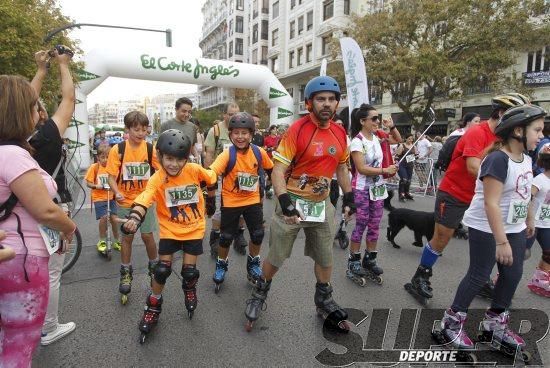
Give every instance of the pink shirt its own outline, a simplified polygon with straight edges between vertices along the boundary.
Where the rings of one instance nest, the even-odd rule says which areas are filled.
[[[54,180],[45,171],[40,168],[38,164],[27,151],[20,147],[11,145],[0,146],[0,203],[4,203],[12,193],[10,189],[9,185],[23,174],[31,170],[38,170],[51,197],[53,198],[57,191],[57,186]],[[21,229],[24,236],[29,255],[44,257],[49,257],[48,251],[37,227],[38,223],[19,202],[13,210],[13,212],[18,214],[21,221]],[[17,217],[13,214],[4,221],[0,223],[0,229],[6,231],[7,235],[6,239],[2,241],[2,245],[11,246],[17,254],[25,254],[25,247],[17,231]]]

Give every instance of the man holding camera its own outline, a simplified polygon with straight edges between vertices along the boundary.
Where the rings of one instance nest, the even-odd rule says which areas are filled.
[[[66,203],[71,202],[71,196],[67,189],[63,166],[65,159],[62,148],[63,144],[63,136],[73,116],[75,101],[75,89],[69,67],[73,52],[64,46],[59,45],[50,51],[38,51],[35,55],[37,66],[37,71],[31,83],[38,95],[39,95],[51,61],[56,61],[59,66],[62,99],[55,113],[49,118],[43,104],[39,107],[40,120],[32,137],[29,142],[35,150],[34,158],[42,168],[55,179],[58,189],[57,202],[68,212]],[[49,280],[50,286],[48,306],[41,341],[41,345],[48,345],[67,335],[74,330],[76,326],[74,322],[63,324],[58,323],[58,311],[60,280],[65,257],[65,254],[54,253],[49,260]]]

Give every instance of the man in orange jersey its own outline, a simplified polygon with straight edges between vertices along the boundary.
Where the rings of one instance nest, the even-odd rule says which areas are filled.
[[[258,317],[267,296],[272,279],[285,260],[291,255],[293,245],[299,231],[303,228],[306,238],[304,253],[315,261],[314,269],[317,282],[314,300],[318,313],[324,317],[330,326],[345,331],[349,330],[349,326],[346,322],[347,314],[332,298],[332,287],[330,283],[332,268],[332,246],[336,228],[334,220],[334,208],[329,197],[331,178],[335,172],[340,186],[344,192],[343,205],[346,218],[354,211],[354,203],[347,163],[350,151],[346,145],[346,131],[332,121],[340,99],[340,89],[336,80],[327,76],[318,76],[309,81],[305,89],[305,101],[309,114],[292,124],[281,140],[277,149],[273,154],[274,162],[272,181],[275,193],[278,197],[270,229],[269,255],[263,263],[262,271],[263,275],[247,303],[245,314],[249,321],[247,326],[248,330]]]

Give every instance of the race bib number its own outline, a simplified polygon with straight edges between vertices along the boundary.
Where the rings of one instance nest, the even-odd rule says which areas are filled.
[[[38,223],[38,229],[44,241],[49,254],[51,255],[58,251],[60,244],[61,240],[60,233],[45,226]]]
[[[528,202],[517,200],[519,201],[512,201],[509,208],[507,220],[507,223],[512,225],[524,223],[526,221],[528,209]]]
[[[190,204],[199,202],[199,192],[202,196],[202,191],[199,191],[199,187],[195,185],[186,185],[188,186],[173,187],[165,189],[165,199],[167,207],[173,207],[177,206]]]
[[[414,155],[407,155],[406,158],[406,163],[410,163],[415,161],[416,159]]]
[[[544,204],[540,206],[539,210],[538,210],[535,218],[538,220],[548,224],[550,224],[550,204]]]
[[[382,185],[374,185],[369,188],[369,196],[371,201],[377,201],[386,199],[388,196],[387,189],[385,184],[380,184]]]
[[[259,179],[259,177],[260,176],[247,173],[243,173],[239,172],[238,175],[239,190],[254,192],[257,191]]]
[[[150,165],[146,162],[125,162],[124,165],[123,176],[123,180],[127,181],[132,180],[148,180],[150,177]]]
[[[302,221],[309,222],[325,222],[325,201],[319,202],[314,202],[305,200],[298,198],[296,201],[296,207],[299,212],[306,218]]]
[[[109,186],[108,181],[108,174],[99,174],[97,177],[97,184],[104,188]]]

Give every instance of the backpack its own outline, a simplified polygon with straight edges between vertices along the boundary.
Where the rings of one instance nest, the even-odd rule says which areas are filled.
[[[453,153],[458,142],[462,135],[455,135],[453,136],[449,136],[445,143],[443,145],[439,153],[438,158],[435,164],[435,168],[439,169],[441,171],[446,171],[448,168],[452,160]]]
[[[150,176],[154,175],[155,169],[153,168],[152,161],[153,151],[153,147],[152,143],[146,143],[147,147],[147,160],[149,164],[150,168]],[[125,152],[126,142],[127,141],[122,141],[124,142],[118,143],[118,148],[119,158],[122,164]],[[119,183],[120,181],[121,174],[122,170],[119,170],[119,171],[116,182]]]
[[[263,166],[263,161],[261,153],[259,147],[253,144],[250,144],[250,148],[251,148],[257,161],[258,165],[258,172],[260,188],[260,198],[263,198],[265,186],[265,172]],[[237,151],[235,145],[232,145],[229,149],[229,160],[224,173],[224,176],[227,176],[233,169],[236,163],[237,155]]]

